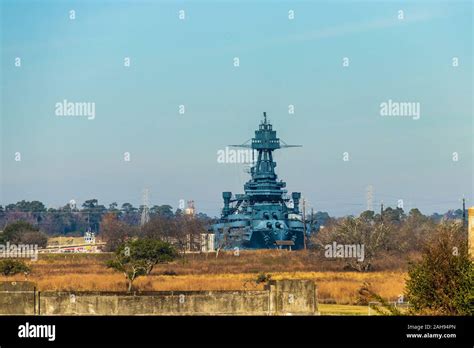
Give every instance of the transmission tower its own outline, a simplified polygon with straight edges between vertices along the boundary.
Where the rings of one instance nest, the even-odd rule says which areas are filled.
[[[372,211],[374,210],[373,205],[373,203],[374,189],[372,185],[369,185],[367,188],[367,192],[366,196],[367,202],[367,209],[368,211]]]
[[[143,200],[143,208],[141,213],[141,217],[140,224],[142,226],[146,224],[150,219],[149,210],[149,191],[148,189],[144,189],[142,198]]]

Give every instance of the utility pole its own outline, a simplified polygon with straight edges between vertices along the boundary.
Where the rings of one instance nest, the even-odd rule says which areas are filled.
[[[303,239],[304,243],[304,247],[305,251],[307,249],[306,240],[306,216],[306,202],[304,198],[303,199],[303,222],[304,234]]]
[[[466,225],[466,216],[465,201],[465,197],[463,197],[462,200],[462,213],[463,223],[463,227],[467,226]]]
[[[383,210],[384,212],[383,199],[381,202],[381,212],[380,210],[381,220],[383,224]]]

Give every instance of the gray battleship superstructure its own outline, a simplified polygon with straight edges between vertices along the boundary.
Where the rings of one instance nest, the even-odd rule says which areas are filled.
[[[279,139],[264,113],[264,118],[250,144],[236,145],[230,146],[248,148],[257,153],[257,158],[250,170],[251,178],[244,186],[244,194],[237,194],[233,196],[231,192],[223,192],[224,206],[221,217],[210,229],[215,235],[215,243],[217,248],[231,249],[236,247],[253,249],[258,248],[278,248],[301,249],[305,246],[305,235],[311,232],[311,225],[305,222],[300,210],[299,202],[301,197],[301,192],[292,192],[291,199],[287,196],[286,183],[277,179],[275,172],[276,164],[273,159],[273,151],[281,148],[298,147],[300,145],[287,145]]]

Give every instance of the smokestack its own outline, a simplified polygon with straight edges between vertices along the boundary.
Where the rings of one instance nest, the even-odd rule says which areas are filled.
[[[299,201],[301,197],[301,193],[299,192],[293,192],[292,195],[293,204],[294,208],[293,209],[294,213],[298,214],[299,212]]]
[[[222,195],[224,202],[223,215],[226,216],[229,214],[230,208],[230,202],[232,195],[232,193],[230,192],[223,192]]]

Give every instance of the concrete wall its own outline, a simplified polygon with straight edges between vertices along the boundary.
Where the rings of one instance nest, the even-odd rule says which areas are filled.
[[[309,313],[317,313],[317,291],[314,282],[310,280],[299,280],[295,281],[289,280],[284,280],[280,281],[271,281],[267,287],[270,295],[270,313],[278,315],[284,315],[288,313],[305,315]]]
[[[314,282],[307,280],[282,280],[270,282],[263,291],[195,291],[173,292],[151,292],[132,294],[120,292],[37,292],[30,290],[18,290],[0,291],[0,315],[17,314],[64,315],[289,315],[315,315],[317,310],[316,288]]]
[[[31,315],[35,314],[36,294],[34,283],[22,281],[20,282],[0,282],[0,315]]]
[[[39,302],[40,308],[40,314],[54,315],[58,314],[71,315],[189,315],[231,314],[240,315],[252,314],[261,315],[268,313],[268,292],[263,291],[247,292],[194,292],[170,293],[166,292],[129,295],[122,293],[109,293],[89,292],[85,293],[49,292],[41,293]]]

